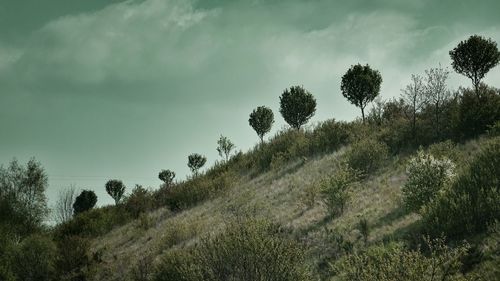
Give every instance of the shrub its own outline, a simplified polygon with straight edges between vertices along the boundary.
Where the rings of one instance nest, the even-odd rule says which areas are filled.
[[[18,280],[36,281],[53,280],[55,269],[54,265],[56,254],[56,248],[53,242],[47,237],[39,235],[31,235],[21,242],[15,252],[12,264],[14,273]]]
[[[225,232],[202,240],[192,251],[175,251],[164,256],[155,274],[155,280],[180,280],[191,281],[204,280],[208,281],[231,280],[249,281],[260,280],[292,280],[296,281],[305,280],[310,280],[307,269],[304,264],[305,261],[302,248],[294,241],[282,236],[278,227],[265,221],[252,220],[239,223],[232,223],[226,228]]]
[[[211,175],[208,172],[206,176],[192,178],[191,180],[178,184],[168,190],[164,191],[164,195],[163,202],[172,210],[177,210],[186,208],[213,197],[230,188],[236,180],[236,175],[230,171],[222,172]]]
[[[167,188],[171,186],[176,175],[175,172],[172,171],[167,169],[168,170],[163,170],[160,172],[159,173],[158,178],[163,181],[165,185]]]
[[[329,120],[319,124],[310,134],[311,142],[310,141],[311,148],[311,152],[316,153],[327,153],[335,151],[343,145],[347,144],[349,136],[348,125],[344,122],[337,122],[334,120]]]
[[[203,167],[207,160],[205,156],[195,153],[194,153],[188,156],[188,166],[191,170],[194,176],[197,176],[198,174],[199,169]]]
[[[362,173],[363,176],[366,176],[376,171],[384,162],[388,156],[388,150],[387,146],[383,143],[370,139],[365,138],[358,141],[353,144],[346,153],[345,155],[348,165],[352,168]]]
[[[443,187],[450,182],[454,175],[454,165],[448,158],[438,159],[434,158],[433,155],[424,153],[422,150],[419,150],[416,157],[411,158],[407,166],[407,172],[408,178],[402,189],[404,203],[407,209],[411,211],[420,211],[422,206],[431,200],[433,200]]]
[[[321,183],[321,192],[323,201],[329,213],[333,217],[340,216],[343,212],[346,205],[350,197],[349,187],[350,187],[352,183],[356,181],[356,175],[354,171],[348,167],[342,166],[335,174],[335,175],[326,180]]]
[[[75,217],[71,220],[62,224],[56,226],[54,230],[54,236],[58,239],[67,236],[71,236],[94,237],[105,234],[114,228],[115,226],[122,225],[130,221],[132,218],[123,206],[120,205],[116,206],[107,206],[87,211]]]
[[[151,192],[144,188],[140,185],[136,185],[132,192],[124,201],[124,206],[128,213],[130,213],[132,217],[137,218],[141,214],[150,210],[153,208],[153,200]]]
[[[348,256],[344,261],[334,267],[334,269],[340,276],[340,280],[351,281],[388,281],[401,280],[408,281],[457,280],[465,280],[459,271],[461,264],[460,259],[467,253],[468,245],[464,244],[452,249],[445,245],[443,239],[426,240],[426,246],[430,252],[429,256],[424,255],[418,250],[408,250],[399,245],[391,244],[384,246],[369,247],[366,251]]]
[[[59,280],[78,281],[87,280],[88,272],[88,268],[91,264],[91,260],[89,254],[90,244],[88,239],[77,236],[65,236],[57,241],[57,257],[56,264]]]
[[[500,137],[496,137],[488,142],[471,162],[465,170],[460,174],[450,187],[426,207],[423,213],[423,218],[428,232],[435,235],[443,232],[449,237],[455,237],[467,234],[485,231],[490,224],[500,217]]]
[[[480,98],[478,98],[474,91],[469,89],[464,89],[461,96],[459,106],[457,130],[458,130],[460,136],[465,139],[477,136],[485,132],[488,128],[488,126],[494,125],[496,121],[500,120],[500,90],[487,87],[486,85],[482,85],[479,89],[480,94]]]
[[[93,208],[95,205],[97,201],[97,197],[95,193],[93,191],[89,190],[84,190],[79,194],[81,195],[77,196],[73,205],[74,213],[76,215],[89,210]]]
[[[122,197],[125,191],[125,186],[122,181],[114,179],[115,180],[109,180],[105,185],[106,190],[109,195],[115,200],[115,205],[117,205]]]

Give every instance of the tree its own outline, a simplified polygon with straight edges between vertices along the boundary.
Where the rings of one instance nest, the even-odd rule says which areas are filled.
[[[162,180],[165,184],[166,187],[170,187],[171,186],[176,175],[175,172],[172,171],[167,169],[168,170],[162,170],[159,174],[158,176],[160,180]]]
[[[301,126],[305,124],[314,114],[316,109],[316,101],[312,94],[306,90],[301,86],[293,86],[289,89],[285,89],[283,93],[280,97],[280,112],[283,117],[288,124],[293,128],[299,130]]]
[[[477,35],[472,35],[466,40],[461,42],[452,50],[449,53],[452,60],[452,65],[455,71],[471,79],[477,95],[479,99],[479,89],[480,83],[486,74],[500,62],[500,53],[495,42],[490,39],[492,38],[486,39]]]
[[[221,135],[218,141],[217,142],[218,145],[217,150],[219,154],[221,157],[225,157],[226,163],[229,159],[229,156],[231,152],[232,149],[236,147],[235,146],[227,137]]]
[[[45,194],[48,184],[48,179],[43,168],[39,162],[32,158],[27,162],[26,166],[20,165],[16,159],[12,160],[7,168],[0,166],[0,205],[1,211],[0,219],[10,224],[12,228],[19,234],[24,235],[29,233],[40,226],[48,211]]]
[[[362,66],[360,63],[351,67],[344,75],[341,82],[341,89],[343,96],[349,100],[353,104],[361,109],[363,123],[365,120],[364,110],[368,103],[374,100],[379,95],[382,78],[379,71],[371,69],[369,65]]]
[[[63,223],[71,219],[73,215],[73,204],[75,200],[76,194],[76,189],[74,185],[72,185],[67,188],[60,190],[56,204],[54,209],[54,213],[55,219],[57,223]]]
[[[440,131],[440,124],[441,122],[440,117],[444,108],[444,104],[450,99],[452,94],[447,88],[446,81],[449,75],[449,71],[439,66],[440,67],[430,69],[425,71],[426,75],[425,96],[426,100],[432,106],[435,119],[434,120],[434,127],[436,131],[436,136],[439,140],[441,134]]]
[[[195,177],[196,176],[198,175],[198,170],[202,167],[203,167],[206,162],[206,157],[196,153],[194,153],[188,156],[188,166],[191,170]]]
[[[76,198],[74,203],[73,204],[74,215],[77,215],[88,210],[92,209],[95,205],[97,201],[97,197],[95,193],[93,191],[89,190],[83,190]]]
[[[115,205],[117,205],[122,197],[125,191],[125,186],[122,181],[118,180],[109,180],[105,185],[106,190],[109,195],[115,200]]]
[[[261,141],[263,144],[263,136],[271,130],[272,125],[274,122],[274,115],[271,109],[264,106],[260,106],[254,109],[250,115],[249,122],[250,126],[255,130]]]
[[[402,98],[405,104],[409,109],[409,113],[407,117],[411,120],[412,131],[412,135],[415,141],[416,135],[416,121],[418,113],[420,112],[427,102],[427,97],[425,94],[425,87],[423,79],[420,75],[412,75],[410,84],[406,86],[406,88],[402,90]]]

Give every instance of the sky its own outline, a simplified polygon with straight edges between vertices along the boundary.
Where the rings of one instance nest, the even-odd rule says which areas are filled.
[[[340,78],[352,64],[368,64],[382,73],[381,98],[386,99],[399,96],[412,74],[423,74],[425,69],[439,66],[450,67],[449,50],[474,33],[500,42],[500,1],[424,0],[353,0],[349,1],[303,0],[129,0],[0,0],[0,164],[7,165],[14,157],[24,163],[32,156],[42,163],[49,177],[48,202],[53,205],[59,190],[74,184],[80,189],[94,189],[99,197],[98,205],[112,204],[113,200],[105,193],[104,184],[109,179],[122,179],[130,191],[136,183],[155,188],[159,187],[158,171],[171,168],[181,180],[188,175],[187,156],[194,152],[206,155],[210,166],[217,159],[216,142],[221,134],[231,139],[239,150],[246,151],[258,142],[258,137],[248,124],[248,115],[257,106],[266,105],[274,111],[276,120],[271,134],[287,126],[279,114],[279,95],[289,86],[302,85],[316,97],[318,106],[312,124],[328,119],[352,120],[360,115],[359,109],[349,103],[340,93]],[[450,90],[472,85],[468,79],[452,72],[449,81]],[[500,87],[500,66],[488,73],[484,81],[491,86]]]

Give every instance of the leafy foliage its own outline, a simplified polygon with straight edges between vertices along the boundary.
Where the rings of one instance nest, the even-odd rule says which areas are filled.
[[[261,140],[262,144],[264,135],[270,131],[273,123],[274,123],[274,115],[271,109],[264,106],[260,106],[255,109],[251,113],[248,121],[249,121],[250,126],[254,129]]]
[[[293,86],[289,89],[285,89],[280,98],[280,112],[286,122],[293,128],[299,130],[301,126],[305,124],[314,114],[316,110],[316,101],[312,94],[306,90],[301,86]]]
[[[340,280],[351,281],[392,281],[397,280],[414,281],[451,280],[453,281],[466,280],[460,272],[461,260],[465,255],[469,247],[466,243],[453,249],[446,246],[443,239],[435,239],[433,240],[426,238],[426,246],[431,255],[427,256],[418,250],[408,250],[396,244],[372,247],[363,252],[354,254],[349,256],[339,265],[333,266],[340,276]]]
[[[188,166],[191,170],[192,172],[195,176],[198,175],[198,170],[203,167],[206,162],[206,157],[196,153],[195,153],[188,156]]]
[[[39,235],[31,235],[22,241],[18,246],[14,254],[13,265],[14,272],[18,280],[35,281],[44,281],[53,280],[55,269],[56,247],[50,238]]]
[[[460,137],[466,139],[477,136],[485,132],[489,126],[493,125],[496,121],[500,120],[500,90],[481,84],[478,89],[477,92],[480,97],[478,100],[476,93],[468,89],[462,89],[462,93],[459,106],[457,127]]]
[[[7,168],[0,166],[0,211],[0,218],[3,223],[8,225],[16,234],[24,236],[39,229],[48,211],[46,202],[45,191],[48,186],[48,179],[43,168],[39,162],[32,158],[27,162],[26,166],[20,165],[17,160],[12,160]]]
[[[168,170],[163,170],[159,173],[158,178],[163,181],[166,187],[170,187],[171,186],[176,175],[175,172],[172,171],[167,169]]]
[[[481,36],[473,35],[466,40],[461,42],[452,50],[449,53],[452,60],[452,65],[456,72],[465,76],[472,80],[473,85],[477,93],[481,81],[488,72],[500,62],[500,53],[495,42],[490,39],[486,39]]]
[[[109,195],[115,200],[115,204],[118,204],[122,197],[125,191],[125,186],[122,181],[114,179],[113,180],[109,180],[105,185],[106,190]]]
[[[437,235],[442,232],[449,237],[459,237],[467,234],[485,231],[490,224],[500,217],[500,173],[500,138],[498,137],[491,140],[471,162],[466,169],[460,174],[450,187],[427,206],[423,213],[423,219],[429,233]]]
[[[217,142],[218,145],[217,150],[219,154],[221,157],[225,157],[225,160],[228,161],[231,152],[235,147],[235,145],[226,137],[221,135],[218,141]]]
[[[74,203],[73,204],[74,214],[77,215],[93,208],[97,202],[97,197],[96,195],[93,191],[89,190],[83,190],[76,198]]]
[[[321,192],[323,201],[329,213],[333,217],[340,216],[344,211],[346,205],[350,197],[350,192],[349,188],[357,179],[356,172],[351,169],[347,166],[341,166],[335,175],[326,180],[321,183]]]
[[[361,139],[354,143],[345,154],[346,161],[351,168],[361,173],[362,176],[365,177],[379,169],[388,157],[388,148],[385,144],[375,140],[371,139]]]
[[[164,256],[160,265],[157,270],[154,280],[160,281],[165,280],[205,280],[209,281],[230,280],[252,281],[257,280],[295,280],[293,281],[311,280],[304,265],[304,257],[302,248],[294,241],[283,236],[279,231],[278,227],[266,221],[251,220],[243,222],[230,224],[223,233],[205,239],[191,251],[173,252]]]
[[[362,66],[361,63],[353,66],[342,76],[341,87],[342,95],[350,101],[353,104],[361,109],[363,121],[365,120],[364,110],[368,103],[374,100],[379,95],[382,78],[379,71],[371,69],[369,65]]]
[[[455,165],[448,158],[436,159],[433,155],[424,153],[423,150],[419,150],[416,156],[410,159],[406,169],[408,178],[402,189],[403,199],[405,205],[408,210],[419,212],[423,205],[434,199],[437,194],[443,189],[446,184],[450,183],[454,175],[454,171]]]

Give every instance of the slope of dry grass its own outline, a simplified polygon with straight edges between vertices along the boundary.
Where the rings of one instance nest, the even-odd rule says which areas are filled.
[[[373,243],[400,238],[419,217],[415,214],[408,214],[401,206],[401,194],[400,189],[406,178],[404,167],[407,157],[394,156],[379,171],[355,185],[352,189],[352,197],[343,215],[332,220],[318,198],[311,207],[304,204],[305,193],[320,180],[329,176],[334,172],[345,149],[342,149],[335,153],[304,161],[295,162],[279,170],[270,171],[252,179],[243,179],[223,195],[194,207],[175,214],[166,209],[157,210],[140,219],[116,229],[93,241],[93,251],[102,253],[102,262],[95,266],[95,280],[126,280],[136,266],[152,266],[164,252],[181,247],[189,247],[201,237],[222,230],[225,222],[241,216],[265,217],[283,225],[286,230],[303,242],[307,247],[311,263],[319,268],[336,252],[332,241],[333,233],[341,233],[345,239],[354,244],[364,243],[357,227],[360,218],[368,220],[371,230],[367,243]],[[478,144],[474,141],[460,147],[462,157],[467,158],[477,150]]]

